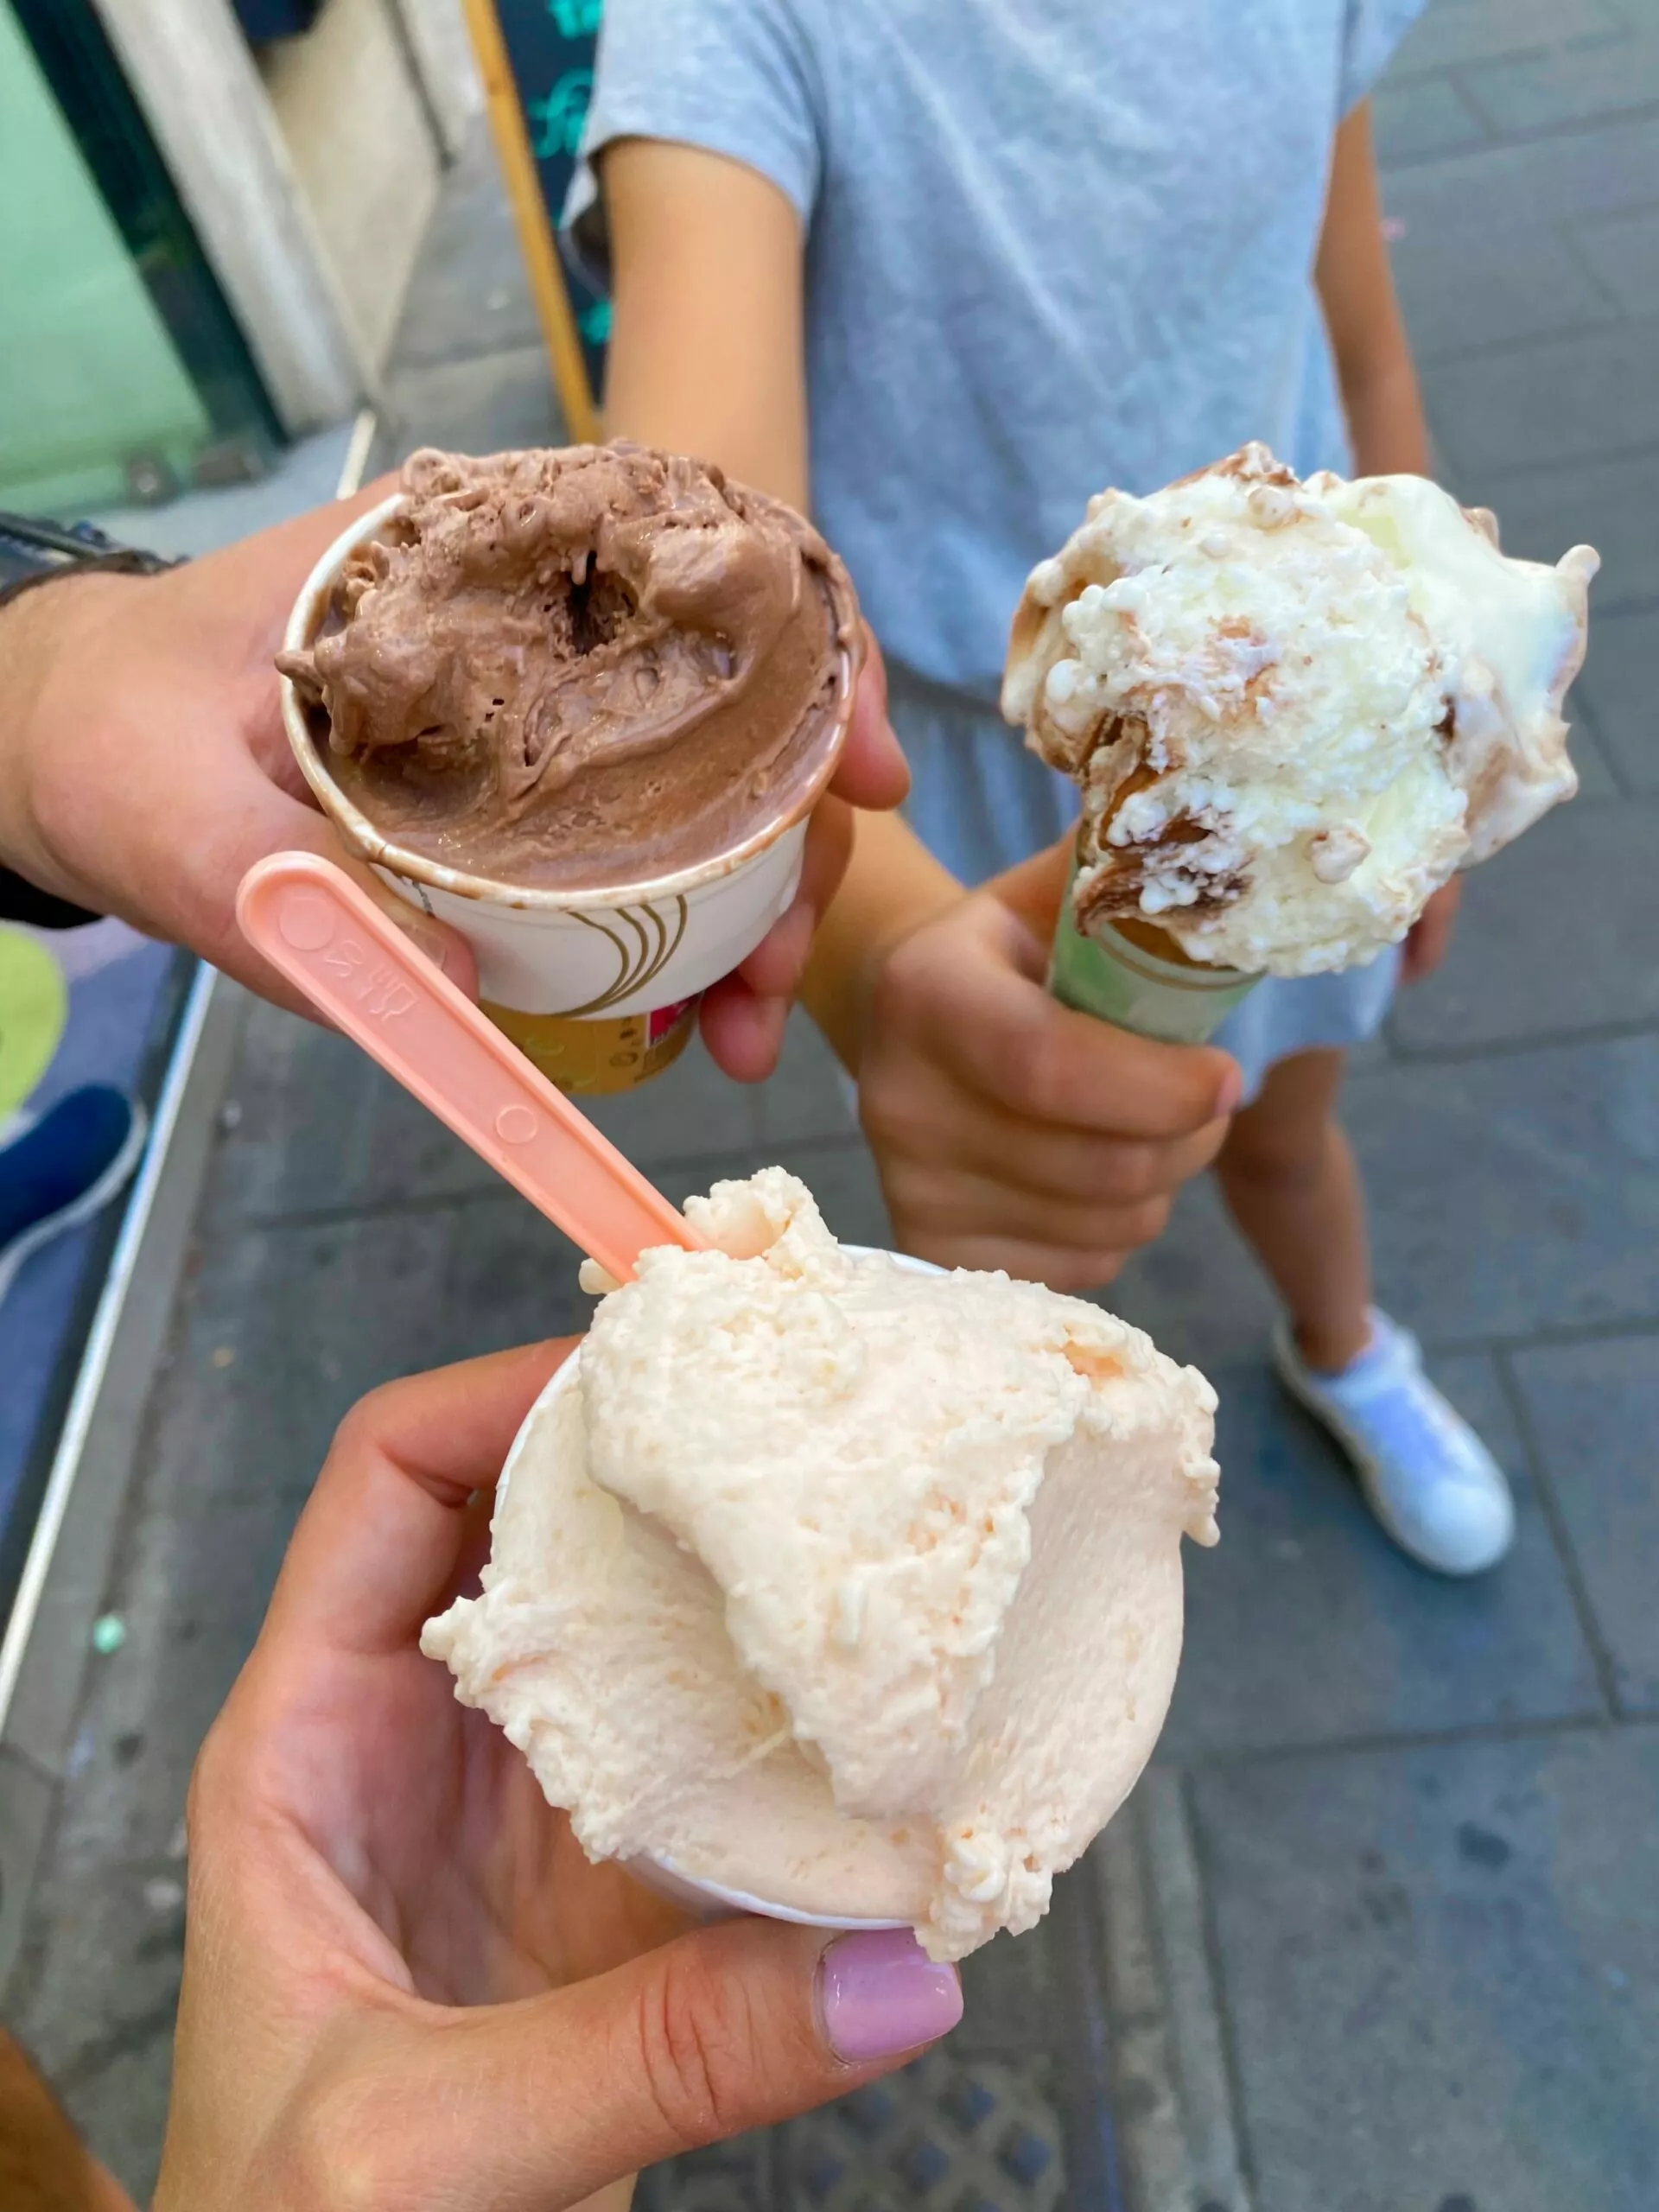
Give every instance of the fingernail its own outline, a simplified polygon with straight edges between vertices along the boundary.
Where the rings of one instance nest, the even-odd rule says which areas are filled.
[[[955,1967],[930,1961],[908,1929],[850,1933],[830,1944],[819,1959],[817,1989],[819,2012],[825,2037],[836,2056],[853,2065],[908,2050],[934,2041],[957,2025],[964,2009],[960,1983]]]
[[[421,923],[408,923],[400,921],[400,925],[418,950],[442,971],[447,968],[448,953],[446,932]]]
[[[1231,1116],[1238,1105],[1243,1094],[1243,1082],[1242,1072],[1236,1064],[1231,1064],[1222,1081],[1216,1102],[1216,1113],[1217,1116]]]

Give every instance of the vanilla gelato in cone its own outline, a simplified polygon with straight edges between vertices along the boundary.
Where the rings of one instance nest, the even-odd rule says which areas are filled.
[[[802,1184],[773,1167],[687,1205],[710,1249],[647,1250],[634,1281],[603,1297],[588,1335],[526,1422],[503,1478],[482,1590],[428,1625],[423,1646],[451,1666],[460,1696],[505,1728],[591,1856],[629,1859],[799,1916],[910,1923],[933,1957],[953,1958],[1041,1917],[1054,1876],[1080,1855],[1133,1786],[1162,1726],[1182,1643],[1182,1536],[1215,1541],[1214,1392],[1133,1327],[1096,1306],[999,1274],[949,1273],[837,1243]]]
[[[1357,965],[1405,936],[1432,893],[1456,870],[1487,858],[1576,790],[1561,706],[1584,656],[1593,550],[1576,546],[1553,568],[1503,556],[1494,519],[1417,476],[1298,479],[1257,443],[1145,499],[1107,490],[1061,551],[1033,569],[1013,626],[1001,702],[1039,755],[1077,780],[1084,811],[1071,917],[1084,939],[1127,923],[1166,931],[1179,958],[1244,975],[1300,976]]]

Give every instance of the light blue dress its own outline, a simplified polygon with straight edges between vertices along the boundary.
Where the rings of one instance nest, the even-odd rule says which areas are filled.
[[[616,137],[640,136],[693,144],[745,163],[772,181],[798,211],[806,237],[806,357],[815,513],[849,567],[892,670],[894,721],[915,778],[909,817],[926,844],[964,881],[976,883],[1054,839],[1076,818],[1076,797],[999,721],[995,703],[1007,626],[1030,566],[1061,544],[1103,485],[1145,493],[1259,437],[1300,471],[1351,466],[1333,369],[1312,278],[1335,127],[1372,83],[1423,0],[607,0],[583,153],[566,213],[567,234],[601,283],[607,273],[603,213],[589,157]],[[1309,1046],[1351,1044],[1372,1033],[1387,1008],[1397,960],[1392,953],[1363,970],[1258,987],[1224,1032],[1253,1088],[1272,1061]]]

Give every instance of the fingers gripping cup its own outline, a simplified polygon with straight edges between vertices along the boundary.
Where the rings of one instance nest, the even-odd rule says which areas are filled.
[[[281,658],[284,726],[302,774],[347,846],[398,893],[458,931],[474,952],[484,1010],[561,1089],[584,1095],[628,1089],[672,1062],[690,1036],[700,994],[751,952],[795,896],[810,813],[830,780],[850,721],[859,655],[856,602],[844,569],[807,524],[785,507],[691,461],[623,445],[469,459],[426,453],[410,459],[400,493],[361,518],[324,555],[296,604]]]

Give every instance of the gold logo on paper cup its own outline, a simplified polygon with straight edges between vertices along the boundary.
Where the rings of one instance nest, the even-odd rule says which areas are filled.
[[[700,994],[671,1007],[609,1019],[525,1013],[485,1001],[481,1010],[562,1091],[576,1096],[599,1096],[626,1090],[653,1076],[677,1058],[691,1036]]]
[[[603,991],[579,1005],[560,1010],[568,1018],[592,1016],[649,985],[677,950],[686,929],[688,908],[684,895],[676,896],[666,915],[648,902],[635,907],[608,910],[608,921],[578,908],[572,909],[570,918],[609,941],[617,956],[618,974]]]

